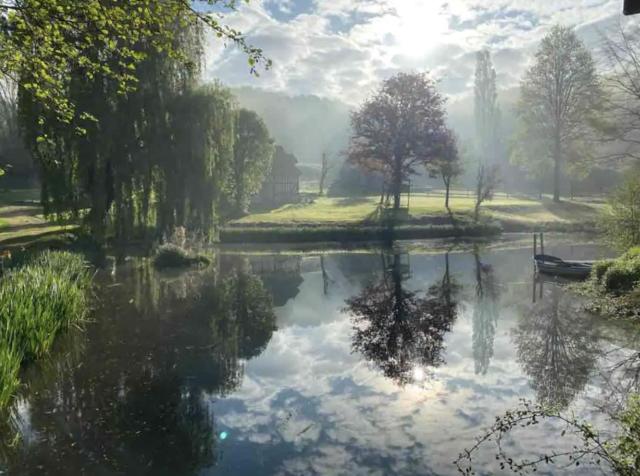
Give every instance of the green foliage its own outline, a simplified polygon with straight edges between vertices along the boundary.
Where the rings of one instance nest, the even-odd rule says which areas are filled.
[[[638,284],[638,280],[640,280],[640,263],[634,263],[627,262],[623,263],[617,263],[610,267],[603,275],[601,283],[605,291],[609,293],[622,293],[630,291]]]
[[[618,421],[621,428],[621,432],[616,439],[609,445],[613,448],[612,454],[618,468],[618,473],[622,475],[636,475],[640,473],[640,394],[632,394],[628,400],[626,408],[618,416]]]
[[[153,260],[155,266],[161,269],[166,268],[185,267],[197,264],[209,265],[210,261],[206,256],[200,255],[195,256],[191,254],[183,248],[177,245],[168,243],[161,246],[157,250]]]
[[[231,191],[229,200],[233,203],[232,215],[241,216],[247,212],[251,195],[259,192],[265,177],[270,170],[274,154],[274,146],[268,130],[263,120],[255,112],[243,109],[236,112],[235,129],[235,146],[228,186]]]
[[[614,262],[613,260],[602,260],[597,262],[593,265],[592,272],[592,277],[597,283],[601,282],[606,272],[613,266]]]
[[[589,280],[575,289],[589,298],[588,307],[594,312],[618,318],[640,318],[640,247],[636,247],[629,250],[617,259],[599,261],[594,266]]]
[[[633,246],[640,245],[640,169],[635,168],[627,177],[621,186],[614,191],[609,198],[608,202],[608,206],[604,211],[601,218],[601,227],[611,244],[620,249],[625,249]]]
[[[135,238],[149,240],[154,230],[158,234],[182,226],[211,235],[216,222],[216,206],[225,189],[233,154],[233,100],[229,91],[217,84],[197,88],[203,31],[195,25],[173,30],[174,49],[191,62],[193,67],[184,69],[183,62],[166,53],[157,53],[151,47],[136,68],[137,88],[125,95],[119,94],[117,81],[107,75],[86,76],[77,71],[67,93],[71,100],[90,112],[99,122],[88,125],[82,137],[68,127],[59,127],[54,114],[43,107],[33,93],[22,86],[20,97],[20,117],[27,141],[42,170],[42,198],[46,215],[71,215],[82,221],[98,244],[103,244],[111,236],[120,244]],[[44,114],[47,120],[38,120]]]
[[[175,42],[175,30],[208,27],[220,38],[235,43],[248,55],[249,68],[253,73],[261,65],[270,66],[270,61],[265,58],[260,49],[248,45],[240,32],[220,23],[221,15],[207,14],[194,9],[191,2],[180,0],[129,0],[123,3],[105,0],[18,0],[1,5],[2,22],[0,33],[0,70],[15,79],[20,78],[22,86],[45,110],[53,114],[49,118],[65,124],[73,124],[76,133],[83,134],[96,118],[93,111],[80,104],[67,91],[78,78],[77,73],[91,81],[95,78],[104,78],[110,82],[117,94],[127,94],[139,86],[136,68],[153,53],[163,53],[177,60],[188,68],[193,66],[192,59],[184,55],[180,45]],[[236,0],[207,0],[208,4],[227,10],[235,8]]]
[[[43,357],[50,349],[57,335],[83,319],[89,309],[88,292],[91,282],[91,275],[82,257],[66,252],[44,252],[21,267],[8,272],[0,284],[0,408],[7,407],[19,383],[18,376],[21,363]]]
[[[592,271],[592,281],[602,292],[617,295],[627,293],[635,288],[640,282],[640,247],[632,249],[617,259],[597,262]]]
[[[513,156],[514,161],[525,165],[526,169],[535,171],[538,178],[551,161],[553,164],[554,199],[558,201],[560,197],[560,179],[571,159],[585,160],[593,149],[584,146],[584,142],[591,137],[593,119],[601,111],[603,92],[591,53],[572,29],[556,25],[542,41],[535,57],[535,63],[526,73],[521,83],[516,146]]]

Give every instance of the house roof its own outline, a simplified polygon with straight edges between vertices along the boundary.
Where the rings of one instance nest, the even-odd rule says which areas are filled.
[[[274,158],[271,171],[271,176],[278,177],[301,177],[301,172],[297,167],[298,160],[294,155],[286,151],[283,147],[278,145],[276,146]]]

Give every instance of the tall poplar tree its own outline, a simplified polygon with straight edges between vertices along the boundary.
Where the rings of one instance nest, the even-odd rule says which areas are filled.
[[[495,163],[498,154],[500,110],[498,105],[496,83],[496,73],[492,63],[490,52],[486,49],[477,53],[474,90],[475,98],[474,108],[476,141],[478,151],[481,161]]]

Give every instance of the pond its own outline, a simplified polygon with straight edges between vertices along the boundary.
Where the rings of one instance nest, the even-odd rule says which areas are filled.
[[[636,355],[633,343],[637,336],[622,327],[583,312],[579,300],[551,280],[534,281],[529,237],[486,244],[449,246],[440,242],[405,243],[392,248],[295,253],[221,249],[209,269],[159,273],[146,261],[132,259],[123,264],[111,264],[97,274],[96,309],[84,332],[73,332],[61,340],[52,358],[26,370],[26,385],[14,409],[11,428],[6,430],[0,450],[0,470],[10,474],[170,475],[457,474],[453,461],[497,416],[526,398],[573,410],[582,417],[604,425],[603,410],[613,410],[632,381],[622,359]],[[509,441],[509,449],[517,456],[566,444],[554,425],[540,425]],[[570,237],[548,237],[548,250],[569,259],[606,256],[606,250]],[[497,474],[494,447],[481,450],[477,469],[488,474]],[[553,474],[571,474],[571,468]]]

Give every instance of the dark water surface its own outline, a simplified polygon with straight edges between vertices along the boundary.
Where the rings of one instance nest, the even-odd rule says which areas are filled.
[[[13,433],[6,430],[0,452],[0,470],[12,475],[168,475],[457,474],[452,460],[504,411],[526,398],[562,406],[598,423],[604,418],[599,410],[614,408],[630,385],[625,368],[614,365],[629,354],[636,336],[612,323],[583,313],[578,300],[552,282],[536,283],[533,278],[529,240],[475,248],[472,244],[447,251],[441,244],[425,242],[383,250],[295,254],[220,252],[211,268],[177,273],[156,272],[148,263],[134,260],[99,272],[98,307],[84,333],[76,332],[62,339],[52,360],[27,369],[25,389],[14,410]],[[508,446],[515,455],[562,446],[558,428],[544,425],[518,435]],[[548,238],[548,250],[567,258],[591,258],[605,255],[607,251],[571,238]],[[480,453],[480,470],[497,475],[492,446]],[[21,438],[10,444],[16,429]]]

